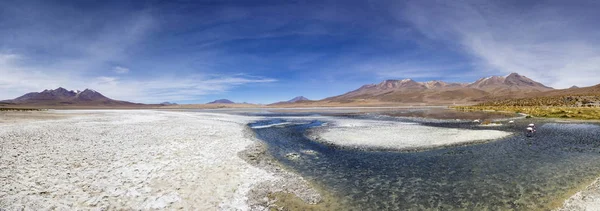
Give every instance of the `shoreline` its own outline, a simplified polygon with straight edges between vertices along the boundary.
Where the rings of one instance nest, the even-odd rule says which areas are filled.
[[[160,110],[142,110],[134,113],[139,113],[138,117],[126,118],[121,118],[120,115],[128,115],[132,110],[116,111],[100,111],[86,110],[80,111],[70,110],[66,111],[16,112],[15,121],[0,121],[0,128],[18,127],[14,124],[26,127],[74,123],[83,124],[101,125],[112,128],[112,125],[148,124],[154,122],[165,124],[161,121],[169,121],[169,116],[176,118],[181,115],[183,119],[202,122],[207,121],[215,121],[223,123],[233,123],[242,127],[240,134],[243,140],[250,140],[242,150],[236,152],[234,156],[256,169],[264,172],[262,182],[238,187],[234,191],[237,198],[230,198],[216,206],[211,207],[221,209],[234,208],[230,205],[242,206],[250,210],[261,210],[273,208],[324,209],[339,206],[327,191],[308,181],[284,166],[268,154],[266,144],[254,136],[254,133],[247,124],[262,118],[239,115],[234,115],[218,113],[185,112],[175,112]],[[600,208],[600,177],[597,177],[593,182],[569,197],[562,203],[562,207],[555,209],[556,211],[571,210],[584,210],[589,207]],[[160,207],[180,203],[176,199],[182,200],[183,195],[166,193],[156,198],[154,206]],[[38,192],[32,192],[33,196],[38,197],[34,200],[39,200],[49,196],[56,196],[55,191],[43,188]],[[6,206],[7,190],[0,188],[0,207]],[[90,206],[96,203],[99,207],[103,202],[103,198],[89,198],[97,201],[93,202],[89,201],[84,202]],[[117,169],[122,172],[135,173],[128,170],[124,171],[123,166],[112,166],[112,170]],[[134,194],[131,190],[123,190],[126,192],[112,192],[111,194]],[[165,150],[159,148],[148,152],[155,155]],[[152,170],[138,164],[132,164],[139,167],[141,171]],[[150,113],[160,116],[161,118],[146,117]],[[0,178],[4,179],[7,175],[0,172]],[[80,120],[96,119],[91,123]],[[59,125],[59,128],[68,128],[69,125]],[[4,136],[6,131],[0,131],[0,137]],[[212,133],[205,135],[215,136],[219,133]],[[247,174],[255,170],[249,170],[241,174]],[[84,169],[91,166],[81,164]],[[56,209],[62,207],[61,205],[54,205]],[[216,184],[220,183],[219,179],[215,180]],[[177,133],[169,133],[176,137]],[[0,160],[8,158],[0,156]],[[62,187],[58,187],[62,191],[66,190]],[[92,136],[85,139],[95,139]],[[109,150],[105,153],[114,153]],[[18,119],[30,115],[24,119]],[[122,159],[130,159],[130,156]],[[3,154],[6,149],[2,148]],[[155,169],[160,172],[161,168]],[[2,168],[7,167],[0,164]],[[109,173],[104,175],[110,177]],[[49,131],[52,135],[55,132]]]
[[[254,143],[242,151],[238,152],[238,156],[244,160],[249,164],[266,171],[279,178],[273,181],[267,181],[257,184],[247,193],[248,199],[247,203],[252,210],[262,210],[274,208],[279,209],[285,208],[286,204],[276,203],[282,198],[297,198],[307,205],[315,205],[323,202],[323,197],[320,192],[313,188],[313,185],[299,175],[287,169],[280,163],[267,153],[267,145],[259,139],[255,137],[254,133],[247,125],[244,129],[245,136],[254,140]]]
[[[500,112],[514,112],[526,114],[534,117],[554,119],[575,120],[596,120],[600,121],[600,108],[594,107],[577,107],[555,106],[453,106],[448,108],[464,111],[487,111],[485,110]]]
[[[579,190],[564,201],[559,208],[554,209],[553,211],[577,211],[596,210],[600,209],[600,177],[597,177],[592,183],[584,187],[583,189]]]

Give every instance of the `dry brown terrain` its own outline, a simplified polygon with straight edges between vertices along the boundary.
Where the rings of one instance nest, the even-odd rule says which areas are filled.
[[[575,105],[596,106],[600,106],[600,85],[588,87],[555,90],[536,87],[529,89],[516,86],[507,86],[503,89],[497,88],[501,85],[491,85],[487,91],[470,87],[447,86],[446,88],[425,89],[419,88],[421,85],[417,83],[416,87],[409,86],[410,88],[402,87],[402,81],[396,81],[400,87],[393,87],[398,85],[389,85],[389,81],[378,85],[366,86],[351,92],[338,96],[316,101],[305,101],[294,103],[270,105],[274,107],[367,107],[408,106],[466,106],[480,104],[489,105],[494,103],[503,105],[510,104],[534,104],[537,106],[571,106]],[[491,90],[496,89],[495,94],[490,94]]]
[[[160,106],[155,108],[164,109],[210,109],[231,108],[260,108],[265,107],[267,106],[256,104],[180,104],[182,105],[178,105]]]
[[[62,88],[40,92],[29,93],[13,100],[0,101],[0,109],[5,108],[61,109],[209,109],[232,108],[296,108],[319,107],[386,107],[409,106],[465,106],[483,103],[499,102],[548,101],[562,100],[568,97],[577,96],[578,104],[585,104],[600,105],[595,99],[600,95],[600,85],[589,87],[556,90],[523,76],[514,73],[505,77],[497,76],[483,78],[470,84],[464,83],[448,83],[441,81],[417,82],[409,79],[399,80],[386,80],[378,84],[365,85],[355,90],[341,95],[313,101],[298,97],[298,101],[286,101],[267,105],[238,103],[218,103],[173,105],[132,103],[124,101],[112,100],[93,90],[85,90],[81,92],[68,91]],[[547,106],[554,106],[555,103]],[[555,98],[559,96],[563,99]]]
[[[70,114],[58,113],[43,111],[0,111],[0,124],[5,123],[17,123],[33,121],[46,120],[54,120],[63,119],[71,116]]]
[[[559,118],[568,118],[592,120],[600,119],[600,85],[582,88],[573,88],[562,90],[557,90],[541,93],[537,95],[526,98],[492,100],[475,105],[467,106],[458,106],[454,108],[464,110],[489,110],[506,111],[524,113],[534,116],[540,117]]]
[[[426,106],[437,106],[460,105],[472,105],[476,103],[455,103],[457,104],[449,103],[437,103],[407,102],[388,102],[379,100],[369,99],[360,99],[358,100],[349,100],[341,102],[321,100],[321,101],[304,102],[285,104],[270,105],[267,107],[280,108],[299,108],[322,107],[403,107]]]
[[[421,103],[433,105],[440,105],[465,104],[483,102],[492,99],[517,98],[532,95],[552,90],[553,89],[519,74],[513,73],[507,76],[495,76],[480,79],[472,83],[450,83],[439,81],[417,82],[411,79],[395,80],[386,80],[378,84],[365,85],[353,91],[341,95],[328,98],[322,100],[319,102],[334,103],[352,103],[364,101],[377,101],[401,104],[408,104]]]

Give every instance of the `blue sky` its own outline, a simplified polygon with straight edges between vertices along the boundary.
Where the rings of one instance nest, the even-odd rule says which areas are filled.
[[[347,92],[366,84],[377,83],[382,80],[411,78],[418,81],[441,80],[456,82],[470,82],[482,77],[517,72],[555,88],[566,88],[573,85],[588,86],[600,83],[600,27],[596,27],[600,17],[599,1],[310,1],[17,1],[0,1],[0,99],[15,98],[27,92],[64,87],[68,89],[95,89],[114,99],[148,103],[168,101],[182,103],[203,103],[224,97],[237,102],[268,103],[289,99],[301,95],[315,100]]]

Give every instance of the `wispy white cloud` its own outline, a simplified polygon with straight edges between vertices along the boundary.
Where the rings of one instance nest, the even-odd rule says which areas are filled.
[[[63,87],[68,89],[81,90],[87,88],[91,88],[100,92],[113,99],[124,100],[146,103],[156,103],[166,101],[193,101],[205,95],[224,93],[236,87],[252,84],[276,82],[276,79],[249,76],[240,74],[231,76],[221,75],[203,75],[197,74],[185,75],[178,77],[164,77],[145,79],[110,77],[106,76],[94,77],[90,78],[82,74],[45,74],[37,68],[30,68],[21,64],[22,56],[14,54],[0,54],[0,76],[0,89],[3,90],[0,94],[0,99],[11,99],[28,92],[35,92],[52,88]]]
[[[433,79],[438,80],[447,80],[454,81],[471,77],[474,73],[464,71],[470,68],[470,64],[466,64],[458,62],[413,61],[384,61],[382,62],[365,62],[356,66],[357,70],[366,74],[368,73],[376,75],[379,79],[406,79],[408,78],[420,81]],[[462,72],[462,74],[451,74],[456,72]]]
[[[106,21],[104,16],[111,11],[104,11],[97,13],[83,14],[74,10],[53,5],[25,5],[29,9],[46,15],[31,14],[28,18],[18,18],[12,21],[29,23],[16,25],[22,26],[10,32],[0,30],[0,39],[12,33],[24,36],[17,36],[7,45],[0,49],[0,100],[14,98],[26,93],[61,87],[77,90],[88,88],[96,90],[114,99],[146,103],[156,103],[166,101],[196,101],[206,95],[223,93],[237,87],[251,84],[275,82],[275,79],[245,75],[217,74],[199,69],[210,65],[197,64],[193,71],[167,71],[177,65],[177,61],[167,60],[160,61],[161,66],[152,73],[137,71],[131,71],[129,67],[114,64],[137,62],[134,53],[140,49],[140,43],[146,41],[147,36],[160,27],[160,22],[155,19],[151,10],[134,11],[127,14],[119,14],[118,21]],[[23,11],[12,9],[14,15],[20,17]],[[36,49],[47,49],[44,54],[35,54]],[[45,16],[53,17],[46,22]],[[73,21],[74,18],[81,18],[81,21]],[[60,13],[68,13],[65,18]]]
[[[253,78],[237,76],[197,75],[187,75],[187,76],[172,78],[156,78],[147,80],[133,79],[125,79],[110,77],[99,77],[92,81],[90,85],[96,90],[101,92],[110,97],[117,99],[123,99],[147,103],[156,103],[166,101],[176,102],[179,101],[192,101],[197,100],[206,95],[220,94],[240,86],[262,83],[268,83],[275,82],[275,79],[265,78]]]
[[[34,90],[41,90],[49,88],[47,86],[54,87],[62,86],[60,84],[65,83],[69,81],[68,74],[52,71],[50,74],[40,69],[32,69],[23,65],[24,61],[24,57],[20,55],[8,53],[0,53],[0,76],[0,99],[4,99],[16,97],[20,92],[20,94]]]
[[[560,1],[536,4],[508,5],[501,1],[454,1],[450,2],[424,1],[411,1],[402,11],[399,17],[408,20],[422,33],[431,39],[444,41],[461,49],[472,56],[479,65],[478,69],[483,74],[518,72],[557,88],[565,88],[572,85],[585,86],[594,85],[600,83],[597,75],[600,71],[600,49],[596,48],[600,43],[597,38],[600,34],[600,29],[594,26],[593,20],[599,18],[596,9],[600,6],[597,2],[589,1],[583,1],[577,4]]]
[[[122,74],[129,73],[130,69],[125,67],[118,66],[114,66],[116,67],[113,67],[113,71],[118,74]]]

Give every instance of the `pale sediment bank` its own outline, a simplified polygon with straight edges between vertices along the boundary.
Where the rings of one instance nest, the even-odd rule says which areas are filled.
[[[259,118],[213,113],[172,112],[140,110],[120,111],[55,111],[53,115],[68,116],[68,118],[41,118],[24,121],[0,121],[0,208],[11,210],[40,210],[45,209],[74,210],[102,209],[106,210],[131,209],[135,210],[162,209],[242,210],[263,209],[260,204],[250,205],[248,195],[252,196],[251,191],[263,190],[259,186],[282,181],[282,177],[273,172],[258,168],[245,161],[238,154],[257,142],[248,136],[246,124]]]
[[[554,210],[557,211],[579,211],[600,210],[600,178],[598,178],[584,189],[578,192],[572,196],[564,202],[561,208]],[[587,130],[598,130],[599,126],[598,125],[584,124],[584,123],[589,121],[567,121],[571,123],[575,122],[576,124],[559,125],[562,127],[567,127],[572,129]],[[558,124],[546,124],[545,127],[553,128],[557,127]]]
[[[274,175],[277,179],[262,182],[254,186],[254,188],[249,191],[247,203],[251,210],[266,210],[271,208],[280,209],[284,209],[288,208],[289,204],[278,202],[283,199],[280,196],[298,198],[301,204],[312,205],[322,202],[323,198],[320,193],[315,190],[307,181],[298,175],[285,170],[285,168],[281,165],[271,156],[266,153],[266,145],[258,141],[253,145],[238,154],[249,163]]]
[[[561,208],[554,210],[557,211],[583,211],[600,210],[600,178],[597,178],[592,184],[588,186],[583,190],[578,192],[565,201]]]
[[[336,118],[330,121],[334,124],[328,128],[318,132],[311,133],[311,138],[318,141],[337,146],[349,148],[368,148],[394,150],[405,151],[426,149],[457,145],[483,142],[506,137],[513,133],[497,130],[478,130],[443,128],[427,126],[414,123],[410,123],[386,121]]]

